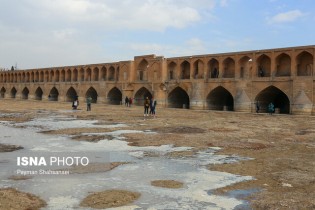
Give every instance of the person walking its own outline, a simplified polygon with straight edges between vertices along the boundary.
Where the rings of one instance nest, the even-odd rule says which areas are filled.
[[[72,104],[73,111],[74,110],[76,110],[79,105],[78,97],[76,96]]]
[[[127,106],[128,108],[129,104],[129,100],[127,96],[125,98],[125,106]]]
[[[271,116],[274,111],[274,104],[271,102],[268,106],[268,111]]]
[[[144,117],[149,115],[149,113],[150,101],[148,97],[147,96],[144,102]]]
[[[153,96],[152,99],[150,101],[150,115],[154,117],[155,119],[156,111],[155,111],[157,103],[155,99],[154,98]]]
[[[91,107],[92,99],[89,95],[86,100],[87,106],[87,111],[91,111]]]
[[[133,99],[130,97],[128,101],[129,105],[130,108],[133,102]]]

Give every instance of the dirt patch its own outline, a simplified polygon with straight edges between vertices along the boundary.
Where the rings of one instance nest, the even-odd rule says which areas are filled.
[[[10,152],[22,149],[25,147],[15,145],[1,144],[0,142],[0,152]]]
[[[196,155],[196,151],[192,150],[187,150],[189,151],[177,151],[171,152],[166,154],[167,157],[175,158],[184,157],[192,157]]]
[[[101,140],[107,139],[108,140],[112,140],[114,137],[110,135],[79,135],[71,137],[71,139],[78,141],[96,142],[100,141]]]
[[[183,126],[174,127],[168,126],[170,127],[165,127],[153,128],[152,131],[163,133],[178,133],[187,134],[204,133],[205,131],[206,130],[197,127]]]
[[[26,176],[22,175],[13,175],[8,178],[11,180],[18,181],[22,180],[26,180],[34,178],[32,176],[28,176],[24,175]]]
[[[178,181],[172,180],[153,180],[155,181],[151,181],[151,185],[153,186],[165,188],[172,188],[174,189],[181,188],[185,185],[183,183]]]
[[[110,163],[90,163],[86,166],[75,166],[69,169],[69,172],[72,174],[82,174],[93,173],[106,172],[111,170],[121,165],[126,164],[128,163],[126,162],[112,162]]]
[[[29,210],[36,210],[41,208],[42,207],[46,206],[46,202],[38,197],[32,194],[18,191],[16,189],[10,188],[1,188],[0,191],[0,210],[22,210],[20,209]]]
[[[87,196],[80,204],[80,206],[84,207],[88,207],[98,209],[110,208],[123,206],[129,204],[133,202],[139,198],[141,194],[137,192],[132,192],[124,190],[107,190],[109,191],[97,192],[93,193]]]

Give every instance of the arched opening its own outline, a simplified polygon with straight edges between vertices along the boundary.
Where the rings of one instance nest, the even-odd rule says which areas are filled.
[[[60,82],[65,82],[65,70],[61,70]]]
[[[184,90],[180,87],[176,87],[175,89],[171,91],[168,95],[168,107],[173,108],[184,108],[189,109],[190,107],[190,100],[188,95],[185,90]]]
[[[252,59],[247,56],[245,56],[241,58],[239,62],[240,70],[239,68],[240,73],[239,71],[239,77],[242,78],[248,78],[250,74],[250,70],[251,64]]]
[[[35,80],[34,78],[35,81],[33,82],[39,82],[39,72],[37,70],[35,73]]]
[[[71,82],[72,74],[71,70],[69,68],[66,73],[66,80],[67,82]]]
[[[194,62],[193,69],[194,67],[194,71],[193,75],[194,79],[202,79],[204,76],[204,63],[200,60],[198,58],[198,60]]]
[[[45,71],[45,77],[44,75],[45,79],[44,77],[44,82],[49,82],[49,72],[47,71]],[[24,81],[24,74],[23,76],[23,83]]]
[[[102,67],[101,72],[101,80],[104,81],[106,80],[107,76],[107,69],[104,67]]]
[[[17,89],[16,91],[15,87],[13,87],[10,92],[11,99],[12,98],[16,98]]]
[[[108,78],[109,81],[114,81],[115,77],[115,69],[112,65],[109,69],[109,73]]]
[[[290,112],[290,103],[289,99],[285,93],[276,87],[274,86],[269,86],[263,90],[256,96],[255,101],[259,103],[261,112],[267,112],[267,110],[268,104],[273,103],[276,111],[278,113],[285,114],[289,114]]]
[[[59,92],[58,91],[54,86],[50,91],[49,95],[48,96],[48,100],[51,101],[58,101]]]
[[[223,78],[234,78],[235,76],[235,62],[232,58],[228,57],[230,58],[226,58],[223,62],[223,66],[224,70]]]
[[[233,97],[229,91],[223,87],[222,86],[218,86],[209,93],[206,100],[207,100],[207,103],[208,109],[212,110],[216,110],[233,111],[234,109],[234,101]]]
[[[51,71],[50,74],[49,78],[49,82],[54,82],[54,71]]]
[[[40,82],[44,82],[44,72],[42,71],[41,70],[39,80]]]
[[[30,90],[26,87],[25,87],[22,92],[22,99],[28,99],[29,91]]]
[[[40,87],[38,87],[35,92],[35,100],[42,100],[43,91],[42,90]]]
[[[284,53],[281,53],[276,59],[276,70],[277,68],[276,76],[290,76],[291,74],[291,60],[290,56]]]
[[[78,71],[79,70],[75,69],[73,71],[73,76],[72,81],[77,82],[78,80]]]
[[[98,81],[99,79],[99,70],[96,66],[93,70],[93,81]]]
[[[134,102],[135,105],[143,106],[144,105],[144,101],[147,96],[150,100],[152,97],[152,95],[148,89],[144,87],[140,88],[136,93],[134,99],[135,99]]]
[[[55,81],[55,82],[59,82],[60,78],[60,74],[59,70],[56,70]]]
[[[108,104],[116,105],[120,105],[122,101],[122,94],[120,90],[117,88],[115,87],[111,89],[108,93],[107,100],[108,100]]]
[[[137,70],[137,74],[138,74],[137,76],[138,80],[142,81],[146,81],[147,79],[147,70],[149,66],[149,64],[147,60],[145,59],[143,59],[139,64]]]
[[[219,64],[218,60],[217,60],[213,58],[208,62],[208,70],[209,74],[208,74],[209,76],[207,77],[212,78],[218,78],[219,74]]]
[[[91,97],[92,99],[92,103],[97,103],[97,97],[98,95],[96,91],[93,87],[90,87],[87,91],[85,95],[86,98]]]
[[[257,76],[260,77],[270,77],[271,75],[271,59],[267,56],[264,54],[260,56],[259,56],[257,60]]]
[[[169,80],[173,80],[176,79],[176,63],[172,62],[168,64],[168,78]]]
[[[85,81],[91,81],[92,79],[91,70],[89,67],[86,71],[85,77]]]
[[[73,87],[70,87],[67,92],[66,95],[66,102],[73,102],[76,98],[77,100],[78,96],[77,93]]]
[[[298,55],[297,58],[297,76],[311,76],[313,71],[313,55],[305,51],[304,51]]]
[[[30,82],[30,77],[31,77],[29,72],[27,72],[26,75],[25,82]]]
[[[79,81],[84,81],[85,75],[84,69],[82,68],[81,67],[79,74]]]
[[[5,94],[6,90],[3,86],[0,91],[0,98],[5,98]]]
[[[180,66],[181,66],[181,79],[190,79],[190,63],[188,61],[184,61]]]

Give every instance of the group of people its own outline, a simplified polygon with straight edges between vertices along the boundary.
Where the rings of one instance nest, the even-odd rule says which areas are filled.
[[[275,107],[273,103],[271,101],[268,105],[267,110],[270,115],[275,112]],[[260,105],[259,101],[256,101],[256,113],[259,113],[260,109]]]
[[[79,103],[78,96],[76,96],[73,101],[72,104],[72,106],[73,110],[77,110],[79,105]],[[87,111],[91,111],[91,106],[92,100],[91,96],[89,96],[86,98],[87,110]]]
[[[156,108],[157,103],[155,99],[154,98],[153,96],[150,100],[149,97],[146,97],[145,101],[144,102],[144,117],[149,116],[149,114],[155,118],[156,112],[155,110]]]
[[[125,100],[125,106],[130,107],[131,107],[131,106],[133,102],[132,98],[130,97],[129,99],[126,95]]]

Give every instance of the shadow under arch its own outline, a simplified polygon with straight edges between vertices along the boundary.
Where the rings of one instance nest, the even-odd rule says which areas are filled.
[[[218,86],[209,93],[206,100],[207,102],[207,106],[209,110],[232,111],[234,110],[234,101],[233,97],[229,91],[223,87],[222,86]]]
[[[59,92],[58,91],[54,86],[50,91],[49,95],[48,96],[48,100],[51,101],[58,101]]]
[[[188,95],[186,91],[180,87],[177,87],[171,91],[168,95],[168,107],[171,108],[184,108],[189,109],[190,107],[190,100]]]
[[[90,87],[87,91],[85,95],[86,98],[89,97],[93,98],[92,99],[92,103],[97,103],[97,99],[98,95],[96,90],[92,87]]]
[[[255,102],[258,102],[260,107],[260,112],[265,112],[269,111],[267,109],[269,103],[273,103],[276,110],[276,112],[283,114],[289,114],[290,112],[290,101],[286,94],[278,88],[274,86],[270,86],[260,91],[255,98]]]
[[[3,86],[0,91],[0,98],[5,98],[5,94],[6,90]]]
[[[77,100],[78,96],[76,90],[72,87],[70,87],[67,92],[66,95],[65,101],[68,102],[73,102],[76,98]]]
[[[30,90],[26,87],[25,87],[22,92],[22,99],[26,99],[24,100],[28,99],[29,91]]]
[[[150,100],[152,97],[152,95],[148,89],[144,87],[143,87],[139,89],[136,93],[134,97],[134,104],[137,105],[142,106],[144,105],[144,101],[147,96]]]
[[[116,87],[112,88],[108,93],[107,98],[108,104],[116,105],[120,105],[122,100],[122,94],[120,90]]]
[[[38,87],[35,92],[35,100],[42,100],[43,91],[42,90],[40,87]]]
[[[10,92],[11,99],[12,98],[16,98],[16,95],[17,91],[15,87],[13,87]]]

